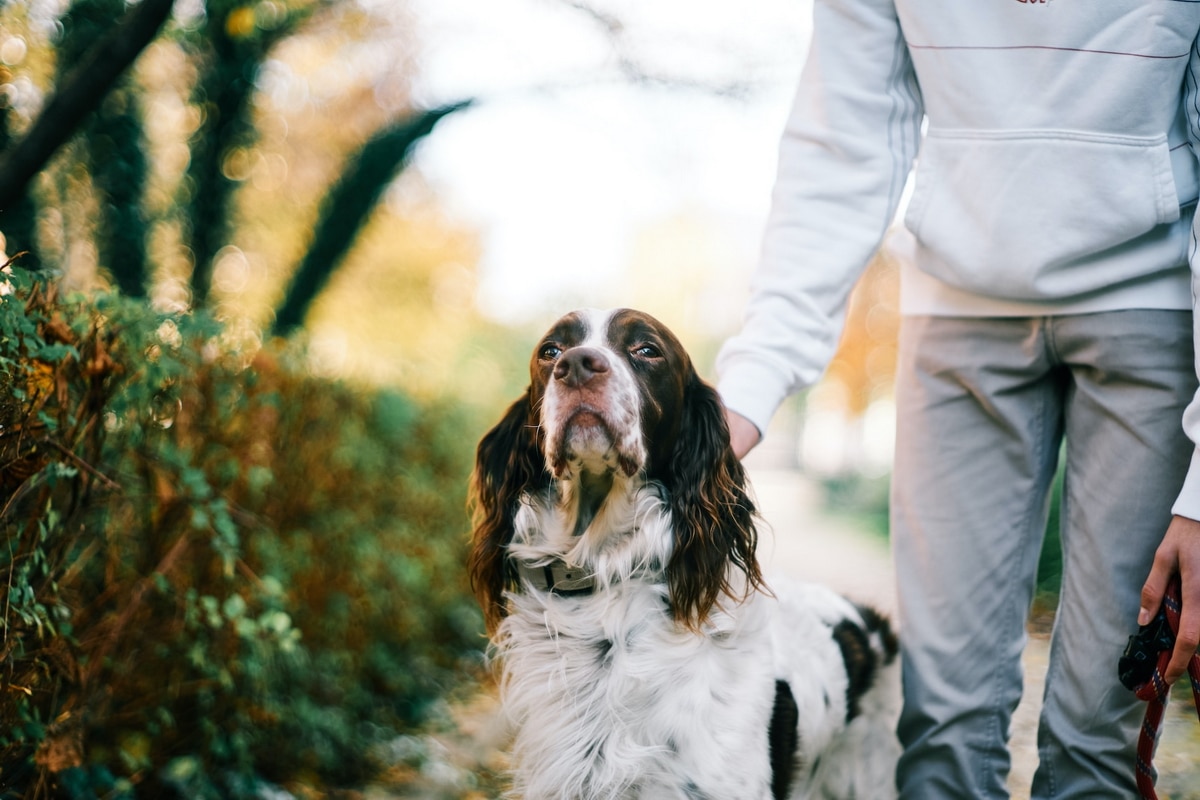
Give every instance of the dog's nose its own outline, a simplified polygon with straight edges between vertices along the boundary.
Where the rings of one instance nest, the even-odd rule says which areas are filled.
[[[572,388],[579,388],[588,384],[598,375],[607,373],[610,368],[607,358],[603,352],[596,348],[578,347],[569,350],[561,356],[555,364],[553,372],[554,378]]]

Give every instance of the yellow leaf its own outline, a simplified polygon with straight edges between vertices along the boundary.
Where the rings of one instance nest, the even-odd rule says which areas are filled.
[[[251,7],[243,6],[230,13],[226,20],[226,33],[232,38],[245,38],[254,33],[256,26],[255,12]]]

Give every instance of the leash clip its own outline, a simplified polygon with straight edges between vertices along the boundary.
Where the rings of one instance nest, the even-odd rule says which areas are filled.
[[[1136,634],[1130,636],[1125,650],[1118,663],[1118,675],[1121,683],[1127,688],[1132,691],[1150,681],[1155,670],[1159,654],[1164,651],[1170,652],[1174,649],[1175,637],[1166,614],[1166,603],[1160,606],[1158,613],[1150,622],[1140,627]]]

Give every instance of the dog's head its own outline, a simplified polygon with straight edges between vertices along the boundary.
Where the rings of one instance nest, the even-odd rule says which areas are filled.
[[[611,311],[584,310],[560,318],[534,348],[530,364],[531,385],[479,444],[472,490],[476,516],[470,566],[473,585],[491,628],[504,614],[505,550],[513,535],[513,518],[522,496],[548,489],[554,481],[579,482],[589,475],[655,482],[665,489],[675,539],[667,572],[673,615],[682,623],[694,627],[704,620],[722,593],[735,594],[729,583],[729,566],[740,568],[751,587],[762,581],[755,558],[756,533],[743,468],[731,450],[722,406],[715,390],[701,380],[681,343],[662,323],[639,311],[623,309]]]

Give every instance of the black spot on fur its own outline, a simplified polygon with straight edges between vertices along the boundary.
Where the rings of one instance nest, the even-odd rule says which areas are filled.
[[[705,793],[692,781],[688,781],[684,788],[685,797],[689,800],[709,800],[709,796]]]
[[[846,705],[846,722],[855,718],[860,712],[859,703],[862,697],[872,686],[879,667],[892,661],[898,652],[898,641],[886,618],[873,609],[866,607],[857,607],[864,622],[860,625],[850,620],[844,620],[834,627],[832,635],[841,650],[848,678]],[[872,634],[878,635],[881,649],[873,648],[871,640]]]
[[[877,657],[871,648],[866,631],[850,620],[843,620],[833,629],[832,634],[842,653],[848,680],[846,696],[846,722],[854,719],[859,713],[859,701],[870,686],[876,667]]]
[[[610,660],[612,652],[614,646],[614,642],[608,639],[603,639],[595,643],[595,647],[597,655],[597,662],[603,665]]]
[[[865,626],[868,631],[879,635],[883,647],[884,659],[884,664],[890,664],[899,653],[899,644],[898,639],[887,618],[871,607],[865,606],[856,606],[864,621]]]
[[[796,757],[799,746],[798,721],[798,706],[787,682],[777,680],[774,704],[769,729],[769,751],[772,774],[771,784],[772,796],[776,800],[785,800],[789,795],[791,784],[796,768]]]

